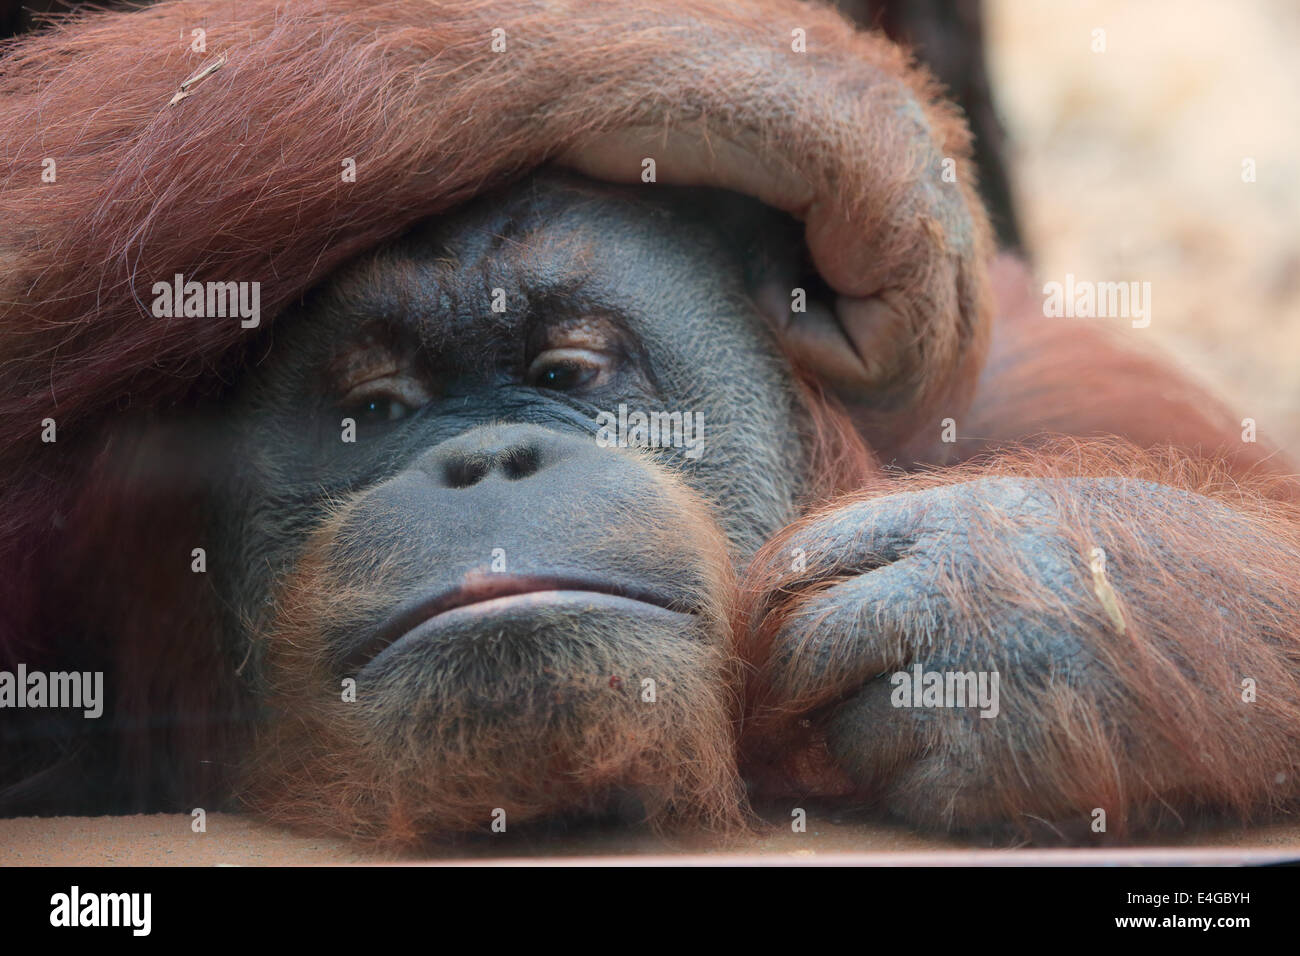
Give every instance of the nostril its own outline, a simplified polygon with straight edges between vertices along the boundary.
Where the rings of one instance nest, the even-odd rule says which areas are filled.
[[[538,450],[535,446],[514,447],[503,455],[500,462],[502,474],[509,480],[519,480],[530,476],[538,471],[540,466],[540,455]]]
[[[444,467],[444,479],[448,488],[459,489],[473,486],[482,480],[491,471],[491,464],[488,459],[480,457],[459,457],[447,462]]]

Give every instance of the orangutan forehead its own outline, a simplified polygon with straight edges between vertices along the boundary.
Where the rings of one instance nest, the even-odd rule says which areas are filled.
[[[673,201],[629,203],[605,193],[618,193],[618,187],[583,187],[530,182],[508,192],[505,202],[486,206],[480,203],[425,223],[340,270],[325,283],[326,305],[342,319],[359,323],[381,321],[424,335],[459,334],[541,318],[572,319],[593,314],[623,322],[643,313],[661,281],[652,262],[674,259],[673,249],[689,245],[698,264],[699,245],[682,242],[682,226]],[[685,261],[680,250],[676,255],[679,272]]]
[[[422,336],[464,334],[479,328],[498,327],[549,315],[575,317],[594,311],[622,313],[616,278],[577,258],[559,259],[532,248],[532,240],[524,239],[491,255],[463,256],[447,249],[402,248],[382,250],[354,270],[347,270],[332,282],[328,302],[338,317],[361,328],[381,323]]]

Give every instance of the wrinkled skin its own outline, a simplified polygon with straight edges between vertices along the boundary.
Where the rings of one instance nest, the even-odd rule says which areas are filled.
[[[1213,522],[1218,536],[1250,535],[1245,519],[1194,494],[1127,479],[949,475],[922,489],[847,499],[792,526],[812,485],[808,402],[756,302],[801,269],[790,220],[724,194],[665,191],[662,199],[545,174],[351,265],[282,322],[264,359],[241,386],[226,415],[233,468],[211,527],[225,537],[218,586],[243,621],[275,715],[250,778],[250,798],[287,818],[390,839],[482,826],[498,806],[517,820],[604,813],[726,822],[741,804],[737,770],[759,791],[782,792],[782,748],[821,748],[837,782],[825,792],[873,802],[922,825],[963,829],[1037,818],[1082,821],[1094,803],[1124,803],[1131,773],[1154,795],[1195,789],[1195,772],[1151,756],[1180,750],[1179,741],[1129,725],[1143,706],[1117,643],[1160,628],[1160,598],[1142,580],[1143,561],[1177,568],[1183,524]],[[701,414],[704,453],[600,447],[596,415],[620,406]],[[927,670],[999,673],[1001,698],[987,719],[973,709],[898,708],[889,676],[918,664]],[[734,574],[760,587],[751,634],[730,630]],[[736,767],[736,698],[749,690],[751,735]],[[1212,615],[1270,595],[1237,582],[1238,597],[1201,601]],[[1112,561],[1100,586],[1091,567],[1091,547],[1104,545]],[[348,677],[357,680],[356,704],[331,703]],[[802,716],[819,744],[784,733]],[[1121,611],[1113,590],[1155,605]],[[1177,677],[1199,694],[1207,685],[1195,672]],[[797,548],[804,558],[797,573],[779,567]],[[341,440],[345,417],[356,421],[356,442]],[[659,691],[653,704],[638,696],[648,679]],[[751,565],[757,548],[787,530]]]
[[[807,455],[791,372],[756,309],[735,235],[755,230],[795,249],[791,221],[734,197],[683,194],[663,203],[571,179],[544,177],[483,201],[344,270],[277,327],[274,343],[228,407],[232,470],[210,527],[224,538],[216,586],[250,626],[255,658],[290,716],[311,711],[348,677],[358,680],[358,705],[324,717],[316,740],[275,745],[304,753],[344,726],[342,746],[358,749],[357,792],[400,791],[382,810],[382,826],[434,830],[483,820],[499,804],[515,819],[593,809],[613,790],[652,816],[671,803],[693,802],[708,816],[727,817],[738,807],[733,748],[736,688],[729,618],[733,570],[796,514]],[[620,408],[683,413],[702,423],[695,445],[646,450],[600,447],[596,415]],[[680,766],[693,757],[705,765],[699,780],[679,794]],[[356,442],[342,441],[345,418],[355,422]],[[648,679],[656,685],[653,704],[641,700]],[[342,828],[380,827],[370,818]],[[285,655],[310,646],[306,660]]]
[[[1077,838],[1106,831],[1106,812],[1123,828],[1187,823],[1187,813],[1224,804],[1210,786],[1212,768],[1231,765],[1242,788],[1291,787],[1294,751],[1283,747],[1267,761],[1245,761],[1233,740],[1294,739],[1279,701],[1255,709],[1244,705],[1242,678],[1265,673],[1286,675],[1294,666],[1294,639],[1269,612],[1286,608],[1286,583],[1249,565],[1217,566],[1224,552],[1258,545],[1260,566],[1295,564],[1295,541],[1263,534],[1247,517],[1203,496],[1144,480],[1108,477],[973,477],[960,473],[927,479],[925,486],[842,503],[800,522],[760,559],[763,581],[755,617],[763,664],[755,755],[781,760],[801,746],[798,732],[773,744],[788,717],[809,714],[843,792],[871,800],[915,824],[949,830],[989,829]],[[919,706],[899,690],[918,673],[997,676],[996,696],[976,701],[972,684],[955,706]],[[795,552],[803,558],[798,569],[787,566]]]
[[[975,195],[965,123],[902,49],[818,6],[779,0],[703,0],[683,5],[439,3],[245,2],[195,0],[53,24],[6,53],[0,76],[0,150],[18,171],[0,192],[1,250],[0,652],[50,670],[104,671],[110,695],[102,721],[51,708],[7,713],[0,730],[0,813],[101,813],[246,804],[287,823],[395,843],[578,814],[720,826],[740,821],[748,794],[879,806],[925,826],[958,829],[1039,822],[1111,834],[1210,808],[1249,814],[1296,807],[1300,793],[1299,497],[1286,466],[1159,361],[1125,355],[1099,322],[1043,322],[1041,297],[1003,269]],[[179,275],[259,284],[266,323],[160,319],[146,307],[152,282]],[[996,716],[962,708],[904,708],[882,693],[908,665],[1002,681]],[[604,448],[596,419],[624,408],[702,419],[696,448]],[[202,63],[181,37],[198,21],[219,25],[231,55],[180,101],[175,86]],[[520,175],[548,162],[627,188]],[[505,23],[512,53],[501,57],[483,39]],[[359,163],[356,181],[340,176],[340,150]],[[794,22],[807,34],[806,52],[785,43]],[[58,157],[58,184],[34,173]],[[751,197],[679,190],[704,185]]]

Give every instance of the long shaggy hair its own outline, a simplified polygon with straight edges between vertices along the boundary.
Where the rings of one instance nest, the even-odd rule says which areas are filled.
[[[802,517],[765,545],[742,584],[737,626],[741,655],[755,679],[749,682],[741,765],[762,770],[772,791],[850,796],[857,788],[835,767],[817,719],[887,673],[912,667],[916,635],[925,635],[924,660],[971,661],[978,669],[1003,671],[1004,702],[1001,733],[963,734],[955,710],[925,722],[901,722],[885,703],[868,773],[877,785],[855,796],[900,810],[946,796],[945,816],[925,823],[954,829],[994,820],[1023,821],[1027,805],[1048,819],[1076,816],[1079,807],[1106,807],[1113,837],[1158,822],[1183,822],[1178,809],[1229,811],[1244,819],[1291,805],[1300,789],[1300,613],[1291,581],[1300,560],[1300,514],[1293,476],[1235,471],[1213,457],[1196,459],[1177,449],[1143,449],[1121,440],[1056,439],[975,459],[956,467],[866,478],[858,490]],[[930,586],[957,610],[936,625],[922,606],[903,619],[872,623],[868,608],[857,630],[825,629],[836,640],[775,655],[775,637],[854,570],[815,579],[789,568],[788,553],[805,530],[860,502],[1001,477],[1060,479],[1043,485],[1075,570],[1067,591],[1046,590],[1030,569],[1019,531],[1033,529],[1043,516],[1005,513],[994,495],[978,498],[962,530],[962,549],[997,578],[972,580],[960,561],[942,561]],[[1004,621],[1011,606],[1085,636],[1087,664],[1081,678],[1053,680],[1017,664],[1015,644],[988,622]],[[1163,485],[1169,517],[1159,521],[1160,498],[1149,490],[1088,503],[1070,487],[1077,478],[1106,478]],[[883,566],[908,556],[869,524],[857,535],[863,561]],[[1094,547],[1113,557],[1111,604],[1101,598],[1089,567]],[[1244,703],[1245,679],[1259,689],[1257,699]],[[1186,493],[1204,496],[1190,510]],[[1246,563],[1223,557],[1247,554]]]
[[[970,393],[986,335],[988,230],[969,175],[941,183],[940,161],[966,162],[968,134],[932,82],[881,36],[858,33],[832,10],[783,0],[707,0],[646,10],[614,0],[561,4],[524,0],[356,3],[349,0],[229,2],[163,2],[134,12],[81,15],[13,43],[0,61],[0,221],[0,503],[0,656],[12,659],[41,645],[45,577],[63,545],[59,533],[116,413],[177,401],[224,374],[223,358],[250,333],[234,321],[156,319],[147,305],[154,281],[259,281],[266,321],[345,260],[488,188],[553,159],[606,178],[637,179],[642,155],[658,157],[660,181],[727,187],[750,193],[805,219],[811,256],[858,330],[843,346],[870,381],[854,419],[875,448],[889,448],[937,406]],[[43,421],[57,423],[58,443],[42,444]],[[793,30],[806,31],[807,54],[792,49]],[[206,52],[190,49],[196,29],[206,30]],[[341,175],[355,161],[355,182]]]

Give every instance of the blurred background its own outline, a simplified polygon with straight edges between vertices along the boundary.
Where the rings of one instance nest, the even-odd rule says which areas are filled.
[[[1284,448],[1300,461],[1300,104],[1300,3],[1287,0],[840,0],[835,4],[860,24],[876,27],[912,47],[964,108],[975,132],[978,175],[1002,244],[1030,258],[1040,283],[1073,273],[1079,280],[1151,282],[1151,327],[1136,330],[1125,320],[1107,320],[1133,348],[1163,352],[1221,396],[1232,409],[1256,420],[1260,442]],[[1255,182],[1242,181],[1246,161],[1252,162]]]
[[[995,107],[1007,131],[1006,156],[1021,236],[1040,277],[1061,280],[1068,271],[1083,279],[1151,281],[1153,316],[1150,328],[1124,332],[1137,348],[1149,339],[1221,393],[1241,415],[1257,419],[1260,441],[1282,445],[1300,458],[1300,56],[1300,4],[1290,0],[1235,2],[1153,0],[1044,3],[1037,0],[988,0],[984,6],[987,58]],[[1093,29],[1105,29],[1106,52],[1092,53]],[[1254,159],[1256,182],[1242,182],[1242,160]]]

